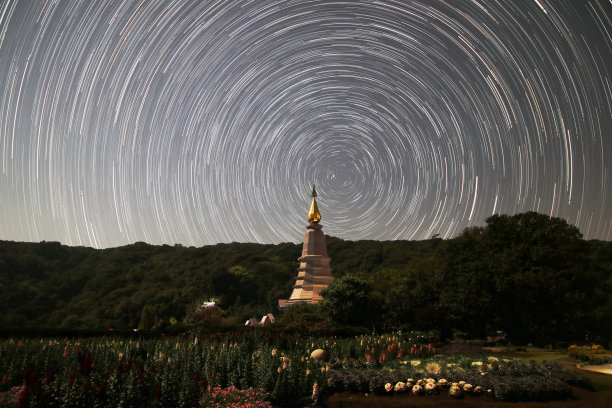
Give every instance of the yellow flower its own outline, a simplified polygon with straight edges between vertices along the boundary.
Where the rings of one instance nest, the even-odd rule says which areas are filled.
[[[474,366],[482,366],[483,364],[483,362],[479,361],[474,361],[476,362],[472,362],[471,365]]]
[[[462,389],[458,386],[454,385],[452,386],[451,386],[449,390],[449,394],[454,397],[460,397],[462,394]]]
[[[420,365],[421,363],[421,361],[417,360],[412,360],[411,363],[412,366],[415,367]]]
[[[434,362],[433,362],[426,364],[426,371],[430,374],[437,374],[439,373],[441,368],[439,364]]]
[[[493,362],[497,362],[500,360],[497,357],[491,356],[489,358],[488,356],[488,361]]]
[[[388,393],[389,392],[393,390],[393,385],[390,383],[386,383],[385,385],[385,389]]]

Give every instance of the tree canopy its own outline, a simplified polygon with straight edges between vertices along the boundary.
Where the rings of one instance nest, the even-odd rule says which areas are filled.
[[[495,215],[487,219],[485,226],[468,228],[455,238],[446,240],[438,238],[422,241],[348,241],[332,237],[327,238],[328,253],[332,259],[332,272],[336,280],[324,293],[324,300],[318,309],[338,323],[380,329],[436,329],[449,336],[456,329],[478,338],[502,329],[518,341],[549,342],[555,340],[577,341],[598,338],[612,340],[612,242],[583,240],[579,230],[564,220],[532,212],[514,215]],[[301,245],[289,243],[270,245],[231,243],[200,247],[155,246],[140,242],[122,247],[99,250],[81,247],[68,247],[56,242],[26,243],[0,240],[0,327],[143,328],[162,327],[172,321],[182,322],[202,301],[214,301],[238,322],[271,312],[277,314],[277,300],[288,296],[295,281]],[[303,312],[306,320],[314,318],[324,327],[328,324],[317,312]]]

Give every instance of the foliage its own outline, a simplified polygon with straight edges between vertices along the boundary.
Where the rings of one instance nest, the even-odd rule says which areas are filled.
[[[612,354],[603,348],[599,345],[595,344],[591,345],[577,345],[573,344],[568,348],[568,352],[569,356],[595,365],[608,364],[612,364]]]
[[[379,330],[439,330],[443,339],[461,331],[468,337],[486,337],[498,330],[504,330],[515,343],[598,342],[606,345],[612,341],[612,242],[583,240],[578,230],[561,219],[531,212],[517,215],[496,215],[487,219],[485,226],[466,229],[459,237],[446,240],[435,238],[424,241],[349,241],[327,236],[327,245],[336,282],[328,289],[322,310],[305,312],[284,321],[287,327],[297,331],[311,324],[315,332],[336,329],[333,325],[349,325]],[[40,328],[93,330],[117,330],[165,333],[183,331],[194,310],[205,301],[213,301],[236,322],[271,312],[278,317],[277,300],[288,296],[295,281],[300,247],[292,243],[272,245],[230,243],[197,248],[174,245],[153,246],[141,242],[126,246],[101,250],[79,247],[68,247],[56,242],[26,243],[0,241],[0,328],[10,331]],[[345,296],[344,289],[355,295]]]
[[[241,407],[264,408],[272,408],[272,405],[267,401],[268,395],[264,390],[255,390],[251,388],[244,390],[237,389],[235,386],[231,386],[225,389],[218,387],[213,387],[200,403],[202,405],[213,408],[236,408]]]
[[[438,356],[432,343],[426,343],[435,333],[398,333],[347,338],[293,336],[263,329],[205,336],[156,339],[95,338],[76,340],[60,339],[12,339],[0,341],[0,401],[9,404],[17,400],[21,406],[60,406],[64,407],[105,406],[156,407],[230,406],[234,403],[250,403],[261,407],[269,406],[300,407],[338,391],[389,393],[384,384],[397,382],[420,384],[426,393],[428,379],[434,379],[437,387],[445,387],[443,379],[450,383],[457,382],[465,392],[472,392],[465,384],[491,391],[497,398],[509,400],[543,400],[565,398],[569,395],[569,385],[588,387],[588,382],[557,364],[525,362],[491,356]],[[311,352],[320,347],[329,353],[329,363],[309,358]]]
[[[185,321],[187,327],[191,333],[197,336],[213,333],[224,327],[228,328],[235,325],[235,321],[230,317],[228,317],[226,312],[214,305],[210,305],[206,303],[197,307],[190,313],[186,316]]]
[[[372,295],[372,287],[365,279],[360,276],[352,274],[347,274],[331,283],[328,287],[321,292],[323,299],[320,303],[320,309],[340,324],[368,326],[373,320],[377,312],[376,307],[377,303],[373,301]]]
[[[285,331],[308,335],[312,335],[329,333],[334,331],[334,326],[332,325],[328,316],[322,312],[318,304],[298,303],[287,307],[281,316],[280,323]]]

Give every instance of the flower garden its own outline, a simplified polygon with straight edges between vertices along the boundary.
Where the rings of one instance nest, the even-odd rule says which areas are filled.
[[[251,331],[212,335],[204,338],[186,336],[156,339],[129,339],[116,337],[80,339],[8,339],[0,341],[0,406],[43,407],[170,407],[240,407],[305,406],[324,402],[331,394],[342,392],[388,395],[402,394],[416,398],[445,394],[450,398],[460,398],[469,395],[512,401],[544,401],[565,399],[571,396],[571,386],[589,388],[590,384],[585,378],[554,363],[538,363],[492,355],[445,355],[440,353],[434,338],[426,333],[419,333],[360,336],[347,339],[324,337],[296,337],[270,330]]]

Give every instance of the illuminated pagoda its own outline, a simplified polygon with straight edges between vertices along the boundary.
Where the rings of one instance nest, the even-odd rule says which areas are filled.
[[[306,226],[307,230],[304,237],[302,255],[298,260],[300,264],[296,281],[289,299],[283,299],[279,300],[279,306],[283,308],[299,302],[310,303],[316,303],[322,299],[320,292],[327,287],[333,280],[331,273],[330,263],[331,259],[328,257],[324,235],[320,223],[321,217],[316,200],[317,195],[315,186],[313,184],[312,197],[312,202],[308,218],[309,224]]]

